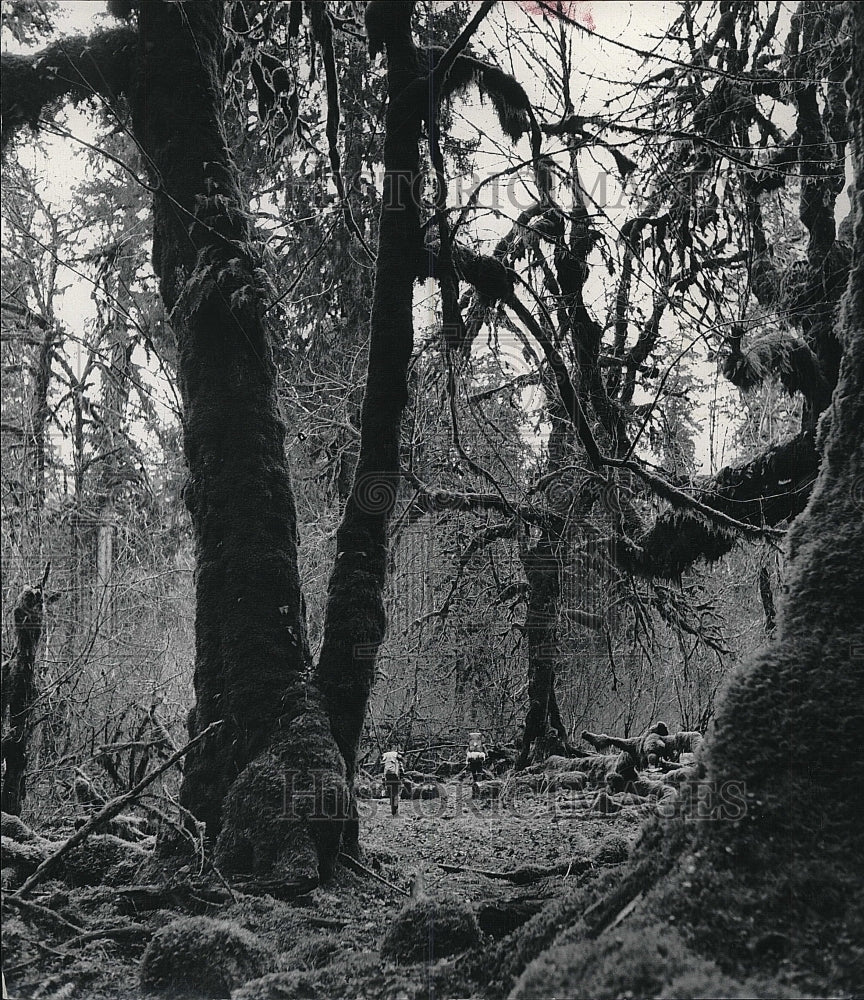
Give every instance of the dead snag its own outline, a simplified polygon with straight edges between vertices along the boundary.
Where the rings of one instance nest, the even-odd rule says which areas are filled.
[[[12,815],[20,815],[26,793],[26,771],[34,705],[38,694],[35,676],[36,652],[43,630],[45,604],[54,602],[59,595],[45,597],[44,590],[50,570],[50,561],[46,566],[40,583],[25,587],[19,596],[13,611],[16,640],[16,647],[12,658],[3,665],[2,688],[2,721],[6,730],[2,738],[2,759],[5,765],[5,772],[2,788],[2,811]]]

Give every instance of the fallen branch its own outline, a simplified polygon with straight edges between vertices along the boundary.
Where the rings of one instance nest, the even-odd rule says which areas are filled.
[[[501,879],[515,885],[526,885],[552,877],[585,872],[593,866],[590,859],[580,857],[570,859],[548,868],[529,866],[506,872],[493,871],[464,866],[439,863],[439,867],[450,873],[462,873],[467,872],[493,879]]]
[[[288,901],[307,895],[319,887],[321,881],[316,877],[306,877],[294,882],[287,882],[282,879],[258,879],[233,883],[233,888],[246,895],[256,896],[269,895],[276,899]]]
[[[50,908],[19,898],[14,895],[6,895],[4,902],[11,905],[36,920],[43,920],[55,926],[59,931],[78,935],[84,931],[83,927],[69,920]]]
[[[62,859],[86,839],[95,830],[121,812],[126,806],[137,798],[143,790],[180,760],[195,746],[222,724],[222,720],[217,720],[210,725],[127,792],[108,802],[104,807],[73,835],[53,854],[44,861],[10,898],[23,897],[49,874],[56,869]]]
[[[31,942],[58,960],[67,962],[76,960],[79,956],[68,950],[95,940],[110,938],[118,940],[125,940],[150,939],[154,933],[153,929],[143,925],[136,924],[120,926],[99,928],[82,933],[64,943],[65,950],[56,949],[40,941]],[[35,956],[5,970],[13,976],[29,966],[35,964],[40,960],[40,956]]]
[[[168,909],[187,910],[194,913],[207,912],[211,907],[225,905],[237,899],[232,891],[218,888],[208,883],[186,882],[179,882],[172,884],[144,884],[101,889],[88,895],[86,899],[87,904],[100,902],[104,899],[124,903],[123,912],[130,911],[137,913],[158,909]]]
[[[344,929],[347,925],[345,920],[334,918],[313,916],[307,921],[311,926],[330,929],[339,930]]]
[[[643,898],[643,893],[640,893],[626,904],[605,930],[610,931],[622,923],[637,907]]]
[[[150,939],[154,933],[153,929],[141,924],[134,924],[111,927],[104,927],[85,932],[65,942],[65,948],[77,947],[91,941],[107,938],[118,940],[129,940]]]
[[[408,891],[390,882],[349,855],[340,852],[339,858],[346,866],[359,873],[364,874],[375,879],[395,891],[407,897],[411,895]]]

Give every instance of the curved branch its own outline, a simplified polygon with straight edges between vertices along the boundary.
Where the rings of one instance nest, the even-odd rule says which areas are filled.
[[[770,449],[744,465],[724,468],[694,498],[701,507],[725,514],[738,522],[758,527],[773,526],[795,517],[804,509],[819,468],[819,460],[813,433],[804,432],[789,441]],[[700,559],[715,561],[732,550],[740,536],[740,531],[708,519],[702,510],[689,511],[676,508],[661,515],[636,545],[626,540],[617,540],[613,555],[619,565],[644,577],[677,578]]]
[[[0,61],[3,83],[0,104],[2,111],[2,126],[0,130],[0,148],[4,148],[16,133],[25,125],[36,131],[41,116],[67,101],[78,103],[96,95],[111,101],[130,90],[136,63],[136,32],[126,25],[83,36],[66,37],[31,55],[3,53]]]

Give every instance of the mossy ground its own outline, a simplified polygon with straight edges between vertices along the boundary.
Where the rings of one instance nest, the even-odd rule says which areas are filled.
[[[274,962],[233,988],[236,1000],[462,1000],[502,1000],[516,987],[515,997],[542,995],[530,992],[531,983],[554,983],[565,992],[553,993],[544,985],[542,996],[588,996],[572,985],[575,974],[591,984],[592,996],[644,995],[657,983],[672,996],[793,996],[800,981],[790,974],[757,991],[752,978],[706,960],[681,926],[661,927],[650,885],[632,916],[594,941],[585,941],[584,911],[613,892],[634,865],[632,846],[640,834],[642,820],[630,810],[609,818],[579,819],[553,811],[554,796],[532,792],[507,805],[472,802],[470,784],[452,780],[445,784],[446,798],[429,801],[404,801],[394,819],[384,799],[361,802],[365,865],[406,893],[420,871],[432,900],[452,900],[478,911],[481,904],[534,892],[550,901],[505,938],[484,937],[471,949],[472,933],[465,933],[465,951],[452,942],[440,953],[427,954],[429,936],[424,934],[422,954],[389,954],[381,945],[408,903],[407,896],[368,876],[338,865],[333,882],[309,895],[290,901],[237,894],[236,902],[199,908],[198,913],[253,935]],[[141,984],[140,967],[147,940],[98,940],[75,949],[67,961],[34,945],[35,927],[15,914],[4,930],[4,968],[29,963],[7,980],[12,998],[91,998],[95,1000],[141,1000],[178,994],[148,992]],[[154,931],[190,914],[190,909],[131,913],[112,899],[111,891],[92,887],[73,889],[55,883],[44,886],[35,896],[61,914],[88,925],[134,923]],[[549,879],[533,887],[518,887],[471,872],[444,873],[438,862],[496,871],[558,864],[562,858],[592,856],[604,863],[585,873]],[[671,825],[660,820],[644,838],[657,859],[657,872],[669,868],[682,853]],[[40,940],[62,952],[64,945],[45,927]],[[214,994],[190,992],[190,1000]]]
[[[432,961],[399,962],[381,957],[383,938],[407,903],[407,897],[376,880],[338,865],[332,883],[292,902],[238,894],[236,903],[202,908],[199,913],[250,932],[277,955],[275,971],[267,977],[272,997],[341,997],[363,996],[366,1000],[428,997],[432,988],[436,998],[484,996],[472,975],[487,976],[480,963],[501,944],[486,938],[472,956],[432,954]],[[499,871],[531,865],[553,866],[563,858],[590,854],[608,836],[619,857],[640,829],[634,817],[578,820],[553,815],[549,795],[530,793],[507,805],[472,802],[470,783],[452,780],[443,785],[444,799],[401,802],[398,817],[392,817],[386,800],[365,800],[360,803],[364,864],[406,892],[420,870],[431,898],[447,897],[471,906],[513,894],[514,886],[471,873],[443,873],[438,862]],[[15,998],[84,997],[100,1000],[141,1000],[152,995],[140,986],[139,965],[146,941],[95,941],[78,948],[66,962],[31,943],[36,935],[16,918],[4,932],[4,969],[30,962],[7,981]],[[135,922],[155,931],[190,911],[160,910],[131,914],[98,888],[71,889],[59,883],[48,883],[34,894],[86,925]],[[583,876],[559,877],[538,888],[538,895],[569,893]],[[47,929],[41,941],[64,947]],[[261,984],[249,996],[268,996]],[[144,881],[159,881],[155,867]],[[68,983],[72,992],[58,992]]]

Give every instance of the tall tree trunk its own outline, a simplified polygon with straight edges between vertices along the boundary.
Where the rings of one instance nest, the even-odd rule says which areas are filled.
[[[45,603],[44,588],[50,567],[49,563],[40,584],[25,587],[19,596],[13,611],[16,640],[16,650],[10,661],[3,665],[1,718],[6,730],[2,738],[2,759],[5,764],[0,803],[3,812],[20,816],[26,793],[26,772],[34,702],[38,693],[35,676],[36,651],[42,635]],[[6,720],[7,709],[9,714],[8,726]]]
[[[110,638],[114,628],[114,545],[116,529],[115,504],[125,478],[127,463],[124,459],[128,451],[123,432],[128,402],[131,373],[131,358],[134,345],[130,338],[122,308],[128,300],[127,288],[131,277],[119,266],[110,317],[103,344],[109,363],[102,365],[101,419],[97,434],[96,447],[99,458],[99,473],[95,499],[98,506],[96,529],[96,567],[95,605],[97,612],[96,625],[105,636]]]
[[[528,685],[529,707],[526,717],[521,749],[516,762],[517,770],[526,767],[530,759],[532,745],[544,740],[550,727],[560,742],[566,746],[568,734],[562,724],[554,693],[555,670],[558,660],[557,622],[561,595],[562,550],[567,543],[553,538],[549,532],[544,532],[542,538],[531,547],[520,541],[520,554],[528,585],[528,602],[524,628],[528,645]]]
[[[196,538],[196,703],[188,718],[191,736],[221,718],[223,726],[188,756],[180,799],[217,839],[217,858],[226,869],[310,882],[328,874],[337,855],[345,809],[344,768],[319,695],[311,680],[305,618],[297,564],[296,513],[284,448],[285,430],[279,415],[270,338],[265,324],[255,248],[236,169],[226,144],[222,99],[223,1],[178,4],[157,0],[139,8],[138,87],[133,103],[135,129],[158,181],[154,202],[154,266],[178,341],[180,387],[184,406],[184,447],[189,470],[185,496]]]
[[[366,15],[372,50],[386,49],[388,65],[388,105],[385,122],[383,199],[379,227],[379,244],[371,318],[370,343],[366,387],[361,414],[361,444],[351,492],[337,536],[336,560],[329,582],[324,637],[316,675],[327,700],[332,729],[347,766],[349,778],[353,776],[368,698],[374,678],[377,651],[384,637],[386,625],[383,597],[387,568],[388,527],[396,499],[400,473],[400,438],[402,413],[408,398],[407,369],[413,345],[413,290],[423,250],[418,201],[421,171],[419,143],[428,94],[421,82],[420,64],[410,30],[414,2],[369,4]]]
[[[864,917],[860,893],[864,868],[864,830],[860,817],[864,689],[864,630],[860,602],[864,589],[864,82],[864,4],[850,5],[853,33],[850,114],[854,154],[854,258],[836,333],[843,350],[838,383],[820,425],[821,469],[807,506],[789,531],[789,591],[781,607],[774,641],[733,676],[718,709],[714,732],[708,743],[710,788],[722,795],[724,789],[735,789],[745,814],[735,823],[716,810],[712,822],[679,824],[678,833],[684,833],[684,860],[653,894],[657,909],[674,917],[700,951],[737,970],[772,974],[783,964],[813,973],[834,992],[859,992],[864,981]],[[666,848],[674,838],[662,823],[661,838]],[[657,851],[658,841],[646,837],[645,848]]]
[[[31,438],[35,504],[41,533],[41,517],[45,499],[46,431],[49,414],[49,393],[54,353],[59,339],[56,325],[52,320],[44,329],[43,338],[38,354],[38,360],[34,376],[33,394],[31,410],[32,416]]]

